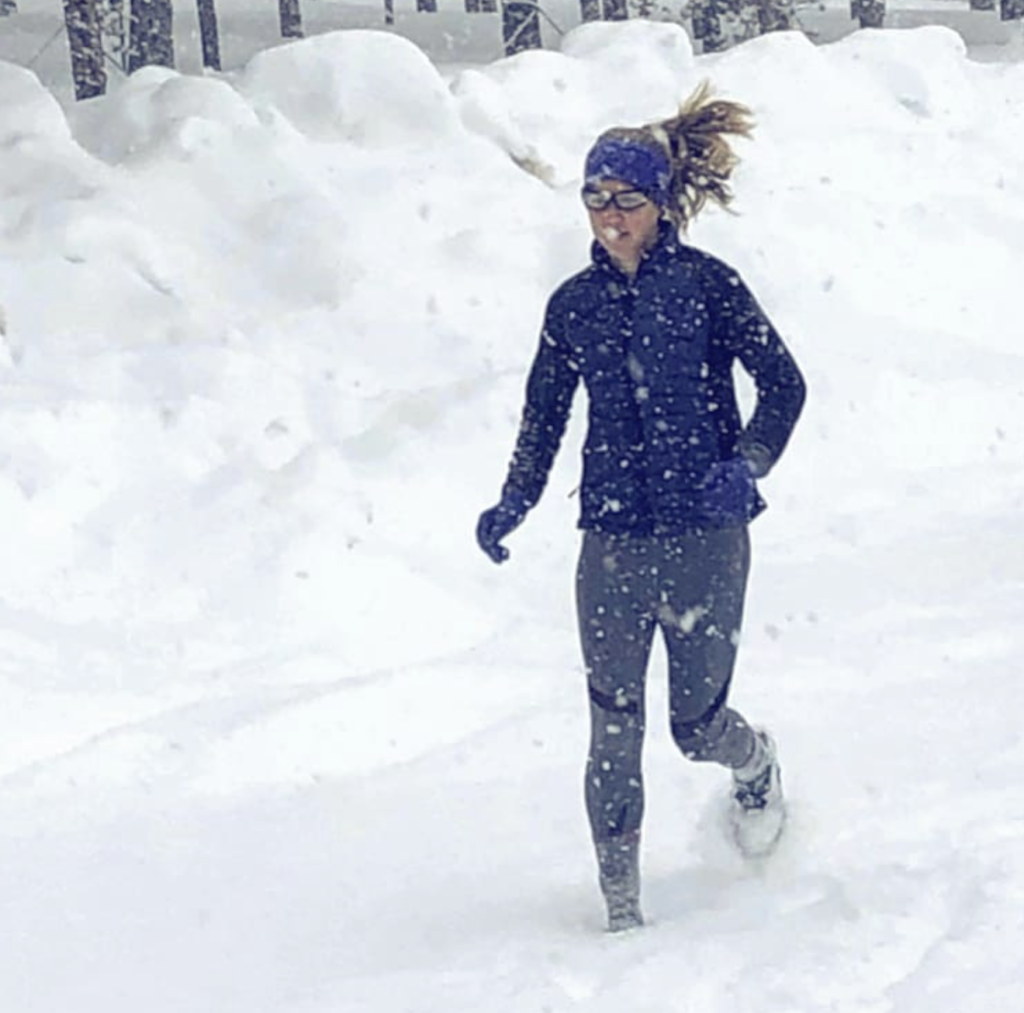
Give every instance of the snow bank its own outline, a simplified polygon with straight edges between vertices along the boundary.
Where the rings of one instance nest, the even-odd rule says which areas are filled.
[[[44,138],[53,141],[66,141],[70,139],[70,130],[59,103],[31,71],[0,60],[0,92],[5,97],[0,113],[0,146],[6,147],[32,138],[37,139]]]
[[[572,30],[562,39],[561,52],[528,51],[482,68],[472,68],[456,75],[451,87],[464,106],[477,109],[467,125],[480,130],[480,110],[492,110],[501,136],[514,138],[509,150],[523,152],[545,167],[546,178],[560,186],[578,179],[584,154],[598,133],[612,125],[639,124],[672,114],[700,80],[688,34],[678,25],[634,20],[624,24],[591,23]],[[610,81],[629,81],[629,88],[609,88]]]
[[[268,50],[254,57],[239,81],[239,89],[253,102],[267,104],[282,112],[301,132],[320,140],[346,141],[365,147],[383,147],[443,139],[456,125],[449,94],[440,75],[420,49],[400,36],[370,31],[351,31],[326,34]]]
[[[116,88],[100,106],[89,110],[91,128],[87,143],[92,151],[113,164],[150,157],[185,160],[225,137],[228,143],[237,143],[244,132],[257,127],[259,121],[252,107],[226,82],[213,78],[197,78],[180,75],[167,68],[147,67],[137,72]]]

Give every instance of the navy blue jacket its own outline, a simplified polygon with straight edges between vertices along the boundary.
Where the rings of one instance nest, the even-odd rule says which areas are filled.
[[[805,400],[805,382],[782,340],[736,272],[714,257],[680,242],[670,225],[663,222],[657,243],[643,259],[633,280],[619,270],[599,244],[593,243],[591,265],[562,284],[549,299],[539,347],[528,378],[522,422],[504,490],[532,505],[539,499],[564,432],[577,382],[584,381],[589,401],[588,431],[584,448],[579,528],[612,533],[673,534],[725,526],[703,502],[702,484],[713,464],[741,455],[759,476],[767,473],[785,447]],[[757,405],[745,428],[740,419],[732,371],[736,359],[755,380]],[[745,520],[751,519],[765,507],[757,495]]]

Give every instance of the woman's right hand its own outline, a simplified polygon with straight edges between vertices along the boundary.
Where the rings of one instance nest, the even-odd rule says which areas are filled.
[[[529,508],[525,499],[520,493],[506,492],[498,504],[482,513],[477,523],[476,536],[480,548],[498,565],[509,558],[509,550],[499,543],[521,524]]]

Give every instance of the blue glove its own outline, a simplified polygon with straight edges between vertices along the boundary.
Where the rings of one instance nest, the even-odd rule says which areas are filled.
[[[703,492],[702,505],[709,515],[717,520],[744,523],[751,518],[757,499],[757,493],[750,465],[743,457],[737,457],[726,461],[714,463],[700,485]]]
[[[504,493],[498,504],[482,513],[478,521],[476,532],[477,541],[483,551],[496,563],[503,563],[509,556],[509,550],[499,543],[517,528],[526,516],[528,506],[524,496],[520,493],[513,491]]]

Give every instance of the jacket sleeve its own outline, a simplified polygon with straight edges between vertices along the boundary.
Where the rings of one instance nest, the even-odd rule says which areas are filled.
[[[782,454],[802,410],[806,396],[805,382],[796,363],[779,334],[736,271],[727,270],[719,275],[715,286],[716,334],[724,346],[730,360],[738,358],[755,383],[757,398],[753,415],[738,438],[737,449],[751,466],[756,477],[762,477],[768,473]]]
[[[538,348],[527,379],[525,402],[516,444],[502,495],[510,493],[522,496],[527,507],[535,505],[541,496],[566,427],[575,390],[579,381],[579,371],[571,357],[569,347],[562,334],[559,317],[552,300],[548,306]]]

